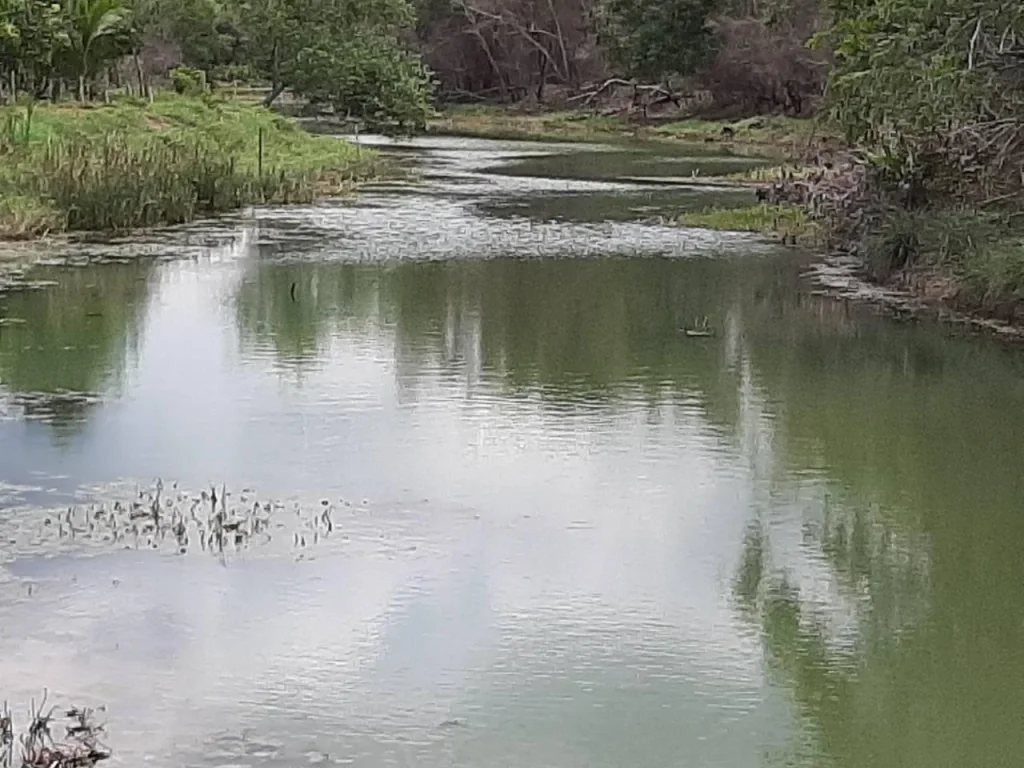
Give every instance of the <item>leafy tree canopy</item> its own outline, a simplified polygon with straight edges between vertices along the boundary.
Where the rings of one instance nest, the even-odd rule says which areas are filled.
[[[912,136],[922,136],[963,124],[1018,113],[1024,100],[1020,40],[1024,41],[1024,18],[1019,3],[1006,0],[831,0],[834,23],[820,39],[831,44],[836,58],[828,89],[830,114],[846,131],[849,139],[877,145]]]
[[[424,123],[429,109],[430,78],[419,60],[402,46],[399,35],[416,22],[414,12],[407,0],[240,0],[238,17],[246,40],[246,50],[253,64],[266,74],[273,84],[272,100],[286,87],[313,100],[329,103],[339,112],[375,123],[397,123],[401,127],[418,127]]]
[[[616,63],[630,75],[645,79],[660,80],[672,75],[689,75],[705,62],[713,47],[713,37],[707,19],[715,7],[715,0],[603,0],[600,10],[602,22],[602,39]]]

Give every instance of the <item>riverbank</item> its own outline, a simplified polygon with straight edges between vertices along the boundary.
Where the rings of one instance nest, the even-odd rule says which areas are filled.
[[[126,98],[107,105],[47,105],[0,108],[0,239],[26,239],[78,230],[120,233],[146,227],[187,222],[195,218],[259,203],[308,202],[319,197],[347,193],[357,181],[379,175],[381,168],[377,154],[336,138],[311,135],[293,121],[254,104],[229,98],[190,98],[162,93],[152,103]]]
[[[802,207],[764,203],[756,200],[754,191],[763,186],[806,177],[813,171],[816,158],[836,148],[838,139],[832,131],[815,120],[770,116],[733,121],[718,121],[691,119],[668,122],[644,122],[622,115],[598,115],[582,111],[556,111],[533,114],[496,106],[456,106],[444,111],[427,126],[430,133],[492,139],[556,142],[641,143],[665,144],[681,147],[698,145],[731,155],[754,156],[771,159],[775,164],[722,177],[720,182],[752,188],[751,205],[730,208],[714,208],[681,214],[678,221],[684,226],[724,231],[757,232],[784,242],[815,246],[820,243],[821,230]]]
[[[974,210],[956,210],[937,206],[923,211],[900,211],[886,214],[874,227],[858,236],[849,251],[861,261],[863,273],[878,284],[913,298],[919,306],[971,317],[989,324],[995,322],[1016,328],[1018,337],[1024,333],[1024,229],[1011,212],[991,213]]]
[[[620,142],[641,141],[713,145],[731,154],[755,155],[790,163],[809,156],[832,142],[834,137],[813,120],[773,116],[734,121],[715,121],[691,119],[668,122],[646,122],[621,115],[599,115],[582,111],[556,111],[536,114],[489,106],[458,106],[447,109],[428,124],[428,132],[440,135],[456,135],[504,140]]]

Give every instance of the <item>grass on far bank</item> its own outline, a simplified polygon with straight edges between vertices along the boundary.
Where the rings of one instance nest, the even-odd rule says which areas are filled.
[[[292,121],[252,103],[219,97],[190,98],[161,93],[153,103],[123,97],[108,105],[64,104],[0,108],[0,237],[25,238],[69,230],[95,230],[123,232],[141,227],[186,222],[196,217],[264,202],[307,202],[318,197],[348,192],[355,181],[378,174],[378,157],[372,152],[335,138],[309,134]]]
[[[778,238],[785,243],[808,245],[819,244],[822,232],[818,223],[810,219],[804,208],[761,203],[755,205],[732,208],[709,208],[699,211],[684,213],[679,217],[679,223],[685,226],[722,231],[736,231],[755,232]]]
[[[603,116],[581,111],[568,111],[528,114],[497,106],[451,106],[442,113],[427,126],[432,133],[497,139],[551,141],[584,141],[607,142],[622,140],[636,140],[719,145],[731,152],[793,159],[804,154],[813,143],[830,139],[831,133],[814,120],[774,116],[761,117],[729,122],[692,119],[656,124],[644,124],[619,115]]]

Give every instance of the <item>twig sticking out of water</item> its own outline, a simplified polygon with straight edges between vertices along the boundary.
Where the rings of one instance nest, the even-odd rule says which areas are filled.
[[[714,335],[714,330],[710,327],[709,318],[705,316],[701,318],[695,318],[693,327],[684,329],[685,334],[689,337],[709,337]]]
[[[14,735],[12,718],[6,700],[0,709],[0,768],[11,768],[13,761]]]

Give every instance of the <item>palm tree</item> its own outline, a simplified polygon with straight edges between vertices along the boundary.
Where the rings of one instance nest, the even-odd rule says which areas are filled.
[[[94,60],[97,49],[103,41],[112,39],[129,31],[130,12],[125,0],[67,0],[71,31],[71,46],[74,64],[78,71],[79,99],[84,102],[86,98],[85,89],[86,78],[95,64]]]

